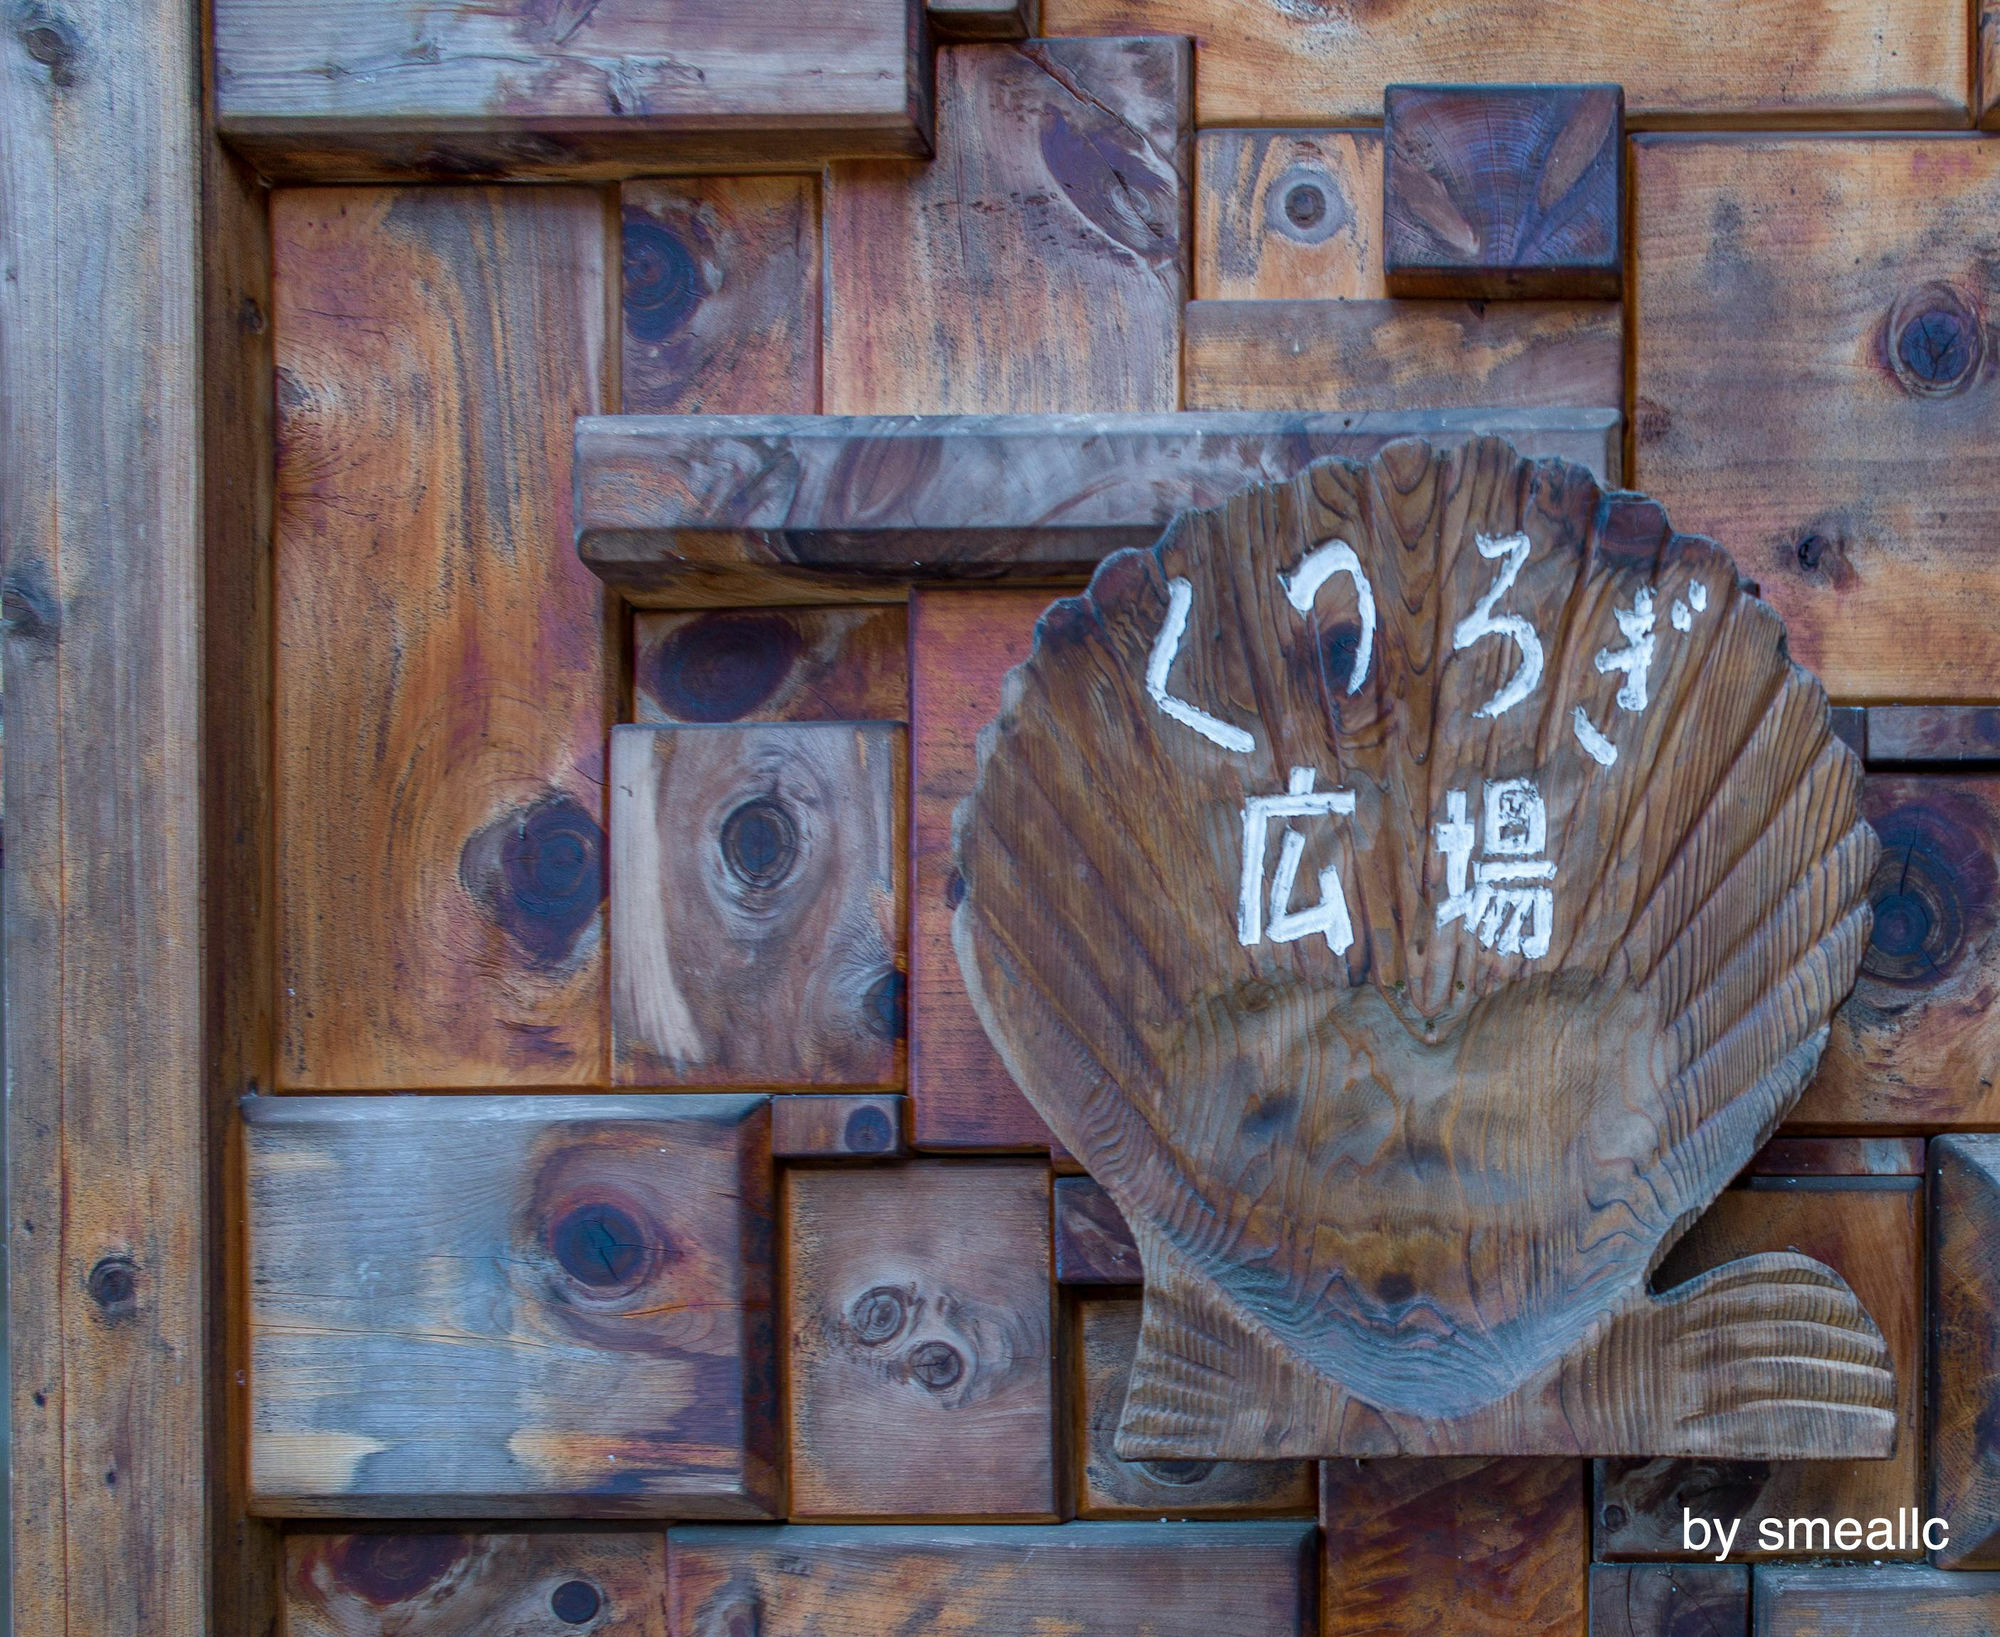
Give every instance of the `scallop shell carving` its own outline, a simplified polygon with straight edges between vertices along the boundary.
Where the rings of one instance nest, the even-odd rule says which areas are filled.
[[[1753,1255],[1661,1293],[1648,1279],[1676,1239],[1763,1143],[1809,1079],[1868,939],[1875,836],[1857,814],[1858,761],[1832,734],[1823,689],[1788,658],[1783,626],[1711,541],[1674,533],[1656,504],[1488,438],[1451,451],[1402,441],[1363,465],[1338,459],[1176,520],[1156,547],[1107,558],[1085,595],[1055,602],[980,742],[980,782],[958,814],[956,950],[980,1017],[1026,1095],[1126,1213],[1145,1264],[1145,1318],[1116,1447],[1127,1459],[1532,1452],[1783,1457],[1887,1455],[1894,1439],[1892,1368],[1879,1331],[1836,1272],[1797,1253]]]

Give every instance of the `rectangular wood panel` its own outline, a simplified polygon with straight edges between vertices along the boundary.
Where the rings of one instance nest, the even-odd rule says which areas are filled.
[[[248,1105],[253,1505],[281,1516],[416,1517],[631,1516],[761,1518],[781,1507],[773,1314],[772,1177],[768,1099],[745,1096],[604,1096],[590,1097],[261,1098]]]
[[[2000,1569],[2000,1136],[1947,1136],[1932,1142],[1932,1282],[1930,1327],[1931,1513],[1947,1522],[1950,1541],[1932,1557],[1939,1568]]]
[[[1926,1637],[1989,1637],[2000,1628],[2000,1574],[1946,1572],[1922,1567],[1890,1565],[1877,1568],[1796,1568],[1761,1564],[1753,1572],[1754,1637],[1881,1637],[1890,1633],[1922,1634]]]
[[[1751,1570],[1746,1565],[1707,1563],[1620,1565],[1599,1563],[1591,1565],[1589,1585],[1589,1637],[1749,1637]]]
[[[273,201],[278,425],[276,791],[280,1086],[293,1089],[394,1089],[598,1083],[606,1077],[602,943],[604,741],[613,702],[612,630],[602,589],[567,551],[573,418],[603,407],[606,220],[600,197],[581,188],[281,190]]]
[[[794,1094],[773,1097],[773,1153],[778,1159],[856,1159],[879,1160],[905,1157],[905,1098],[892,1094]]]
[[[907,617],[902,605],[868,607],[741,610],[694,613],[639,612],[633,616],[633,719],[640,722],[801,721],[906,721],[909,713]]]
[[[2000,761],[2000,706],[1920,706],[1884,705],[1867,709],[1867,756],[1873,763],[1955,763]]]
[[[1381,247],[1382,205],[1382,140],[1380,130],[1210,130],[1197,133],[1193,280],[1192,295],[1199,300],[1300,299],[1380,299],[1386,295]]]
[[[1791,650],[1843,702],[1979,699],[2000,672],[2000,629],[1986,611],[2000,593],[2000,557],[1970,545],[2000,536],[2000,447],[1991,436],[1999,387],[1983,314],[2000,294],[2000,264],[1991,253],[1991,223],[2000,205],[2000,144],[1965,138],[1774,139],[1641,137],[1634,146],[1634,485],[1665,504],[1677,527],[1714,536],[1787,620]]]
[[[926,9],[932,29],[941,41],[987,41],[1024,39],[1039,32],[1039,0],[926,0]]]
[[[1089,1286],[1138,1286],[1143,1283],[1140,1256],[1129,1226],[1106,1190],[1087,1175],[1058,1176],[1054,1186],[1054,1242],[1056,1277],[1061,1284]]]

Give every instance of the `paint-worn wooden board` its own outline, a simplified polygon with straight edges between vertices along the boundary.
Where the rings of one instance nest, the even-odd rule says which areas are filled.
[[[1749,1637],[1751,1571],[1746,1565],[1707,1563],[1618,1565],[1592,1564],[1589,1579],[1589,1637]]]
[[[1186,285],[1192,73],[1185,41],[1163,39],[1069,40],[947,47],[937,54],[937,161],[927,166],[861,161],[830,166],[826,182],[828,300],[824,392],[827,411],[838,414],[1165,411],[1179,407],[1179,326]]]
[[[790,1160],[881,1160],[902,1158],[906,1155],[904,1098],[898,1094],[798,1094],[773,1097],[773,1157]]]
[[[248,1104],[253,1505],[264,1514],[348,1517],[648,1516],[758,1518],[781,1510],[769,1107],[762,1096],[262,1098]]]
[[[620,189],[622,277],[619,293],[622,328],[621,408],[627,413],[814,413],[819,410],[820,326],[820,227],[818,181],[807,175],[760,175],[629,182]]]
[[[1090,1286],[1139,1286],[1142,1282],[1142,1270],[1138,1250],[1130,1229],[1106,1190],[1087,1175],[1058,1176],[1054,1186],[1054,1242],[1056,1278],[1060,1284]]]
[[[1956,1569],[2000,1569],[2000,1136],[1947,1136],[1932,1142],[1932,1267],[1930,1353],[1931,1472],[1930,1514],[1947,1520],[1950,1544],[1932,1558],[1937,1567]]]
[[[1040,0],[926,0],[926,9],[932,30],[940,41],[1007,41],[1024,39],[1039,33]]]
[[[614,703],[614,634],[602,588],[559,547],[568,530],[573,417],[602,408],[607,219],[601,198],[584,189],[283,189],[273,202],[278,427],[276,797],[280,1086],[289,1089],[408,1089],[602,1082],[606,1072],[602,946],[604,739]]]
[[[589,417],[577,422],[577,544],[586,565],[637,603],[666,606],[886,599],[910,584],[993,580],[1080,581],[1113,549],[1150,545],[1178,511],[1218,503],[1250,483],[1284,479],[1323,455],[1365,459],[1401,436],[1455,445],[1483,433],[1506,437],[1522,454],[1570,459],[1615,484],[1619,469],[1620,417],[1606,409],[1517,409],[1358,415],[1195,413],[1152,416],[784,417]]]
[[[670,1537],[671,1610],[676,1634],[755,1632],[758,1637],[873,1637],[900,1632],[996,1637],[1313,1637],[1313,1532],[1309,1524],[1257,1522],[1192,1524],[1088,1523],[1057,1527],[679,1528]]]
[[[285,1539],[285,1637],[548,1637],[568,1631],[592,1637],[668,1637],[666,1538],[661,1531],[523,1533],[293,1533]]]
[[[1321,1637],[1417,1637],[1510,1637],[1519,1632],[1580,1633],[1586,1617],[1589,1529],[1586,1466],[1581,1461],[1546,1458],[1322,1461],[1320,1516],[1325,1542]]]
[[[1601,81],[1623,83],[1631,123],[1650,126],[1715,123],[1880,126],[1963,124],[1966,120],[1970,33],[1958,12],[1914,0],[1835,0],[1805,13],[1781,0],[1704,0],[1664,10],[1637,0],[1603,0],[1554,12],[1533,0],[1380,0],[1363,14],[1308,0],[1283,7],[1257,0],[1044,0],[1043,27],[1051,34],[1159,33],[1191,36],[1195,40],[1200,118],[1203,126],[1299,126],[1365,124],[1381,119],[1383,88],[1393,82]]]
[[[791,1517],[812,1519],[925,1516],[1053,1521],[1060,1513],[1052,1282],[1049,1269],[1049,1179],[1045,1166],[1022,1163],[920,1161],[902,1167],[790,1170],[785,1177],[789,1344]]]
[[[1461,408],[1472,405],[1494,408],[1620,407],[1624,388],[1623,323],[1616,302],[1519,301],[1289,300],[1192,301],[1186,309],[1186,403],[1190,410],[1318,411],[1367,412]]]
[[[1881,705],[1867,708],[1867,756],[1872,762],[1937,764],[2000,762],[2000,706],[1925,706]]]
[[[1786,619],[1792,651],[1841,702],[1977,699],[2000,671],[2000,626],[1988,612],[2000,594],[2000,558],[1985,544],[2000,536],[2000,443],[1993,439],[2000,361],[1983,315],[2000,294],[1992,224],[2000,208],[2000,144],[1967,138],[1780,139],[1643,137],[1634,146],[1634,485],[1665,503],[1678,526],[1714,536]]]
[[[905,978],[903,898],[906,730],[891,723],[786,722],[617,727],[612,733],[611,1017],[614,1079],[620,1084],[889,1087],[902,1082]]]
[[[1386,296],[1381,248],[1383,141],[1380,130],[1314,130],[1210,129],[1197,133],[1192,295],[1199,300],[1300,299],[1378,299]]]
[[[753,0],[601,0],[595,5],[506,0],[470,8],[432,0],[220,0],[214,25],[216,114],[221,131],[270,175],[296,180],[618,175],[675,165],[773,162],[793,168],[834,154],[929,153],[929,63],[921,0],[835,0],[788,14],[781,29]]]
[[[1753,1637],[1881,1637],[1893,1633],[1922,1633],[1924,1637],[1989,1637],[2000,1628],[2000,1573],[1950,1573],[1914,1566],[1809,1568],[1759,1564],[1753,1571]]]
[[[1124,1295],[1092,1297],[1072,1304],[1072,1324],[1069,1446],[1077,1514],[1081,1518],[1210,1518],[1313,1515],[1317,1499],[1316,1468],[1310,1462],[1125,1461],[1116,1454],[1113,1443],[1139,1333],[1140,1302]]]
[[[1871,891],[1876,922],[1854,991],[1835,1017],[1832,1036],[1821,1069],[1791,1118],[1805,1128],[1976,1129],[2000,1124],[2000,1014],[1991,1003],[2000,979],[2000,778],[1877,774],[1863,784],[1863,810],[1883,843]]]
[[[700,613],[638,612],[633,618],[633,719],[640,722],[808,721],[906,721],[909,715],[907,611],[897,604],[866,607],[735,610]]]
[[[1681,1544],[1684,1510],[1728,1524],[1741,1519],[1730,1560],[1829,1555],[1828,1548],[1807,1549],[1804,1535],[1786,1534],[1784,1548],[1775,1552],[1759,1544],[1757,1531],[1764,1519],[1856,1518],[1862,1526],[1862,1548],[1830,1555],[1879,1559],[1919,1555],[1909,1548],[1866,1548],[1867,1524],[1919,1505],[1923,1462],[1923,1196],[1919,1176],[1754,1178],[1748,1186],[1726,1190],[1668,1257],[1655,1280],[1663,1290],[1733,1258],[1770,1250],[1792,1250],[1814,1257],[1841,1272],[1872,1315],[1889,1345],[1896,1376],[1897,1443],[1890,1460],[1736,1462],[1708,1460],[1605,1460],[1596,1465],[1596,1555],[1602,1558],[1676,1558],[1688,1555]]]

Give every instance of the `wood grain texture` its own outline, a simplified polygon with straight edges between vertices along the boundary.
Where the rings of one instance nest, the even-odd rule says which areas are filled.
[[[600,198],[584,189],[283,189],[273,201],[278,427],[276,785],[280,1086],[289,1089],[392,1089],[602,1083],[606,1074],[602,945],[604,736],[614,705],[613,635],[602,588],[556,547],[568,531],[572,420],[603,406],[606,221]]]
[[[1990,130],[2000,126],[2000,8],[1981,3],[1976,9],[1976,78],[1974,89],[1974,111],[1979,127]]]
[[[1040,1164],[923,1161],[892,1168],[796,1170],[785,1175],[792,1517],[814,1519],[937,1516],[1052,1521],[1059,1515],[1048,1172]]]
[[[319,0],[220,0],[214,22],[217,117],[222,132],[272,177],[311,181],[621,175],[671,165],[806,161],[858,153],[930,153],[928,39],[919,0],[839,0],[789,16],[783,30],[749,0],[600,0],[600,4],[511,0],[471,8],[439,0]]]
[[[904,1097],[892,1094],[828,1094],[820,1095],[783,1095],[773,1098],[773,1154],[779,1159],[872,1160],[898,1159],[906,1156]]]
[[[208,1470],[211,1307],[206,1051],[203,1035],[203,444],[200,54],[198,14],[184,5],[80,3],[9,10],[0,39],[0,330],[0,644],[4,644],[6,1230],[11,1631],[22,1637],[114,1637],[205,1628],[218,1483]]]
[[[973,1008],[951,942],[951,921],[964,889],[951,852],[954,815],[977,781],[977,734],[999,708],[1003,678],[1031,649],[1035,622],[1048,605],[1048,593],[1026,590],[917,591],[910,603],[912,718],[910,948],[911,1002],[909,1069],[913,1140],[920,1149],[1048,1149],[1049,1128],[1028,1104],[992,1045]]]
[[[1801,1568],[1760,1564],[1753,1572],[1753,1637],[1878,1637],[1891,1632],[1922,1632],[1927,1637],[1987,1637],[2000,1628],[2000,1574],[1952,1573],[1912,1566],[1888,1565],[1878,1568]]]
[[[1081,581],[1114,549],[1149,545],[1184,507],[1216,505],[1247,484],[1289,478],[1316,458],[1337,453],[1363,460],[1399,437],[1420,436],[1442,445],[1494,433],[1526,454],[1573,460],[1615,483],[1619,469],[1620,419],[1608,410],[1545,409],[1344,415],[1200,414],[1109,416],[586,418],[577,424],[578,552],[594,572],[638,603],[675,606],[885,599],[911,584],[994,580]]]
[[[1105,1189],[1088,1175],[1058,1176],[1055,1183],[1053,1224],[1056,1278],[1060,1284],[1091,1286],[1139,1286],[1143,1281],[1138,1249],[1129,1227]]]
[[[2000,761],[2000,708],[1989,706],[1915,706],[1887,705],[1868,708],[1868,753],[1871,761],[1886,763],[1983,763]]]
[[[1624,147],[1622,90],[1616,85],[1480,85],[1391,85],[1385,92],[1383,249],[1385,281],[1392,295],[1448,298],[1617,298],[1623,290]]]
[[[1591,1564],[1589,1584],[1589,1637],[1749,1637],[1751,1569],[1743,1565],[1707,1563],[1620,1565]]]
[[[1186,289],[1192,71],[1185,41],[1157,38],[946,47],[937,56],[937,160],[923,167],[876,162],[836,163],[827,176],[828,306],[824,390],[827,411],[837,414],[1033,413],[1172,410],[1179,407],[1179,320]]]
[[[1508,1637],[1522,1632],[1577,1633],[1584,1627],[1589,1544],[1585,1464],[1562,1459],[1329,1460],[1321,1464],[1321,1519],[1325,1544],[1321,1637],[1422,1637],[1446,1631],[1454,1637]]]
[[[1299,299],[1378,299],[1387,295],[1382,266],[1382,139],[1380,130],[1207,130],[1197,133],[1192,296],[1200,300]]]
[[[1621,407],[1624,387],[1623,321],[1617,303],[1300,300],[1190,302],[1186,310],[1186,402],[1190,410],[1325,411],[1365,412],[1465,408]]]
[[[1876,840],[1858,815],[1859,763],[1829,732],[1824,692],[1786,657],[1781,624],[1711,543],[1675,533],[1657,505],[1485,440],[1446,452],[1412,441],[1184,516],[1156,547],[1107,560],[1084,595],[1053,606],[979,745],[980,779],[957,822],[954,943],[975,1009],[1029,1101],[1107,1189],[1133,1229],[1145,1268],[1147,1316],[1117,1449],[1128,1458],[1605,1453],[1862,1458],[1887,1454],[1896,1428],[1888,1348],[1838,1273],[1794,1252],[1745,1257],[1661,1297],[1646,1286],[1657,1258],[1762,1145],[1809,1078],[1867,940]]]
[[[1925,1142],[1917,1138],[1780,1137],[1768,1141],[1748,1166],[1748,1175],[1786,1177],[1875,1177],[1922,1176],[1925,1169]]]
[[[640,722],[815,721],[907,721],[909,713],[907,616],[903,606],[731,610],[700,613],[637,612],[633,620],[634,719]]]
[[[1949,1526],[1949,1545],[1932,1556],[1937,1567],[1951,1569],[2000,1569],[2000,1324],[2000,1137],[1949,1135],[1930,1144],[1932,1171],[1930,1366],[1930,1515],[1944,1518]]]
[[[2000,373],[1985,314],[2000,293],[2000,264],[1991,255],[1991,224],[2000,206],[2000,146],[1978,140],[1892,137],[1836,142],[1743,137],[1707,139],[1639,138],[1634,147],[1634,485],[1657,497],[1683,526],[1715,535],[1785,618],[1794,655],[1821,678],[1836,701],[1917,703],[1978,698],[2000,670],[2000,635],[1984,610],[2000,592],[2000,558],[1966,544],[2000,535],[2000,448],[1991,437]],[[1921,629],[1923,642],[1896,641],[1890,633]]]
[[[1604,1461],[1598,1466],[1596,1555],[1603,1558],[1683,1558],[1683,1511],[1727,1523],[1741,1519],[1731,1560],[1852,1555],[1877,1560],[1915,1554],[1866,1544],[1867,1525],[1919,1505],[1923,1468],[1923,1197],[1917,1176],[1784,1179],[1761,1177],[1724,1193],[1667,1257],[1654,1281],[1665,1290],[1738,1258],[1779,1250],[1810,1256],[1839,1272],[1881,1328],[1896,1373],[1895,1454],[1889,1460],[1736,1462],[1711,1460]],[[1757,1528],[1764,1519],[1858,1519],[1863,1546],[1846,1553],[1789,1532],[1777,1553],[1760,1544]]]
[[[767,1098],[603,1095],[592,1097],[263,1098],[248,1103],[253,1501],[267,1515],[352,1517],[589,1516],[764,1518],[782,1505],[773,1317],[772,1172]]]
[[[671,1602],[675,1633],[755,1631],[758,1637],[879,1637],[883,1633],[930,1633],[940,1637],[1033,1633],[1037,1637],[1310,1637],[1314,1630],[1311,1525],[1267,1522],[1184,1525],[1097,1523],[1053,1527],[982,1527],[675,1529],[671,1541]]]
[[[617,727],[612,734],[611,1017],[614,1079],[636,1085],[891,1086],[901,1083],[906,989],[903,918],[905,765],[904,729],[893,724],[776,723]]]
[[[1381,119],[1384,87],[1395,82],[1536,82],[1559,72],[1566,79],[1623,83],[1630,120],[1640,126],[1730,124],[1882,127],[1964,125],[1970,75],[1968,30],[1961,13],[1911,0],[1837,0],[1806,15],[1783,0],[1705,0],[1666,11],[1638,0],[1608,0],[1555,13],[1534,0],[1376,0],[1362,16],[1311,0],[1284,9],[1259,0],[1044,0],[1043,27],[1054,35],[1153,33],[1190,36],[1195,46],[1203,126],[1312,126],[1369,124]]]
[[[1077,1516],[1088,1519],[1153,1518],[1157,1520],[1267,1516],[1312,1516],[1317,1503],[1317,1471],[1310,1462],[1125,1461],[1112,1448],[1139,1334],[1141,1305],[1135,1298],[1098,1296],[1073,1304],[1070,1448]]]
[[[543,1533],[295,1533],[285,1541],[285,1637],[547,1637],[556,1632],[588,1633],[592,1637],[668,1637],[666,1539],[657,1531],[619,1533],[567,1531]]]
[[[1881,839],[1883,850],[1869,889],[1877,919],[1853,992],[1838,1013],[1823,1067],[1794,1112],[1794,1124],[1807,1128],[1896,1130],[1978,1129],[2000,1123],[2000,1017],[1991,1004],[2000,976],[2000,777],[1932,777],[1876,774],[1863,785],[1863,811]]]
[[[1025,39],[1039,33],[1040,0],[926,0],[926,9],[932,31],[940,41],[1008,41]]]
[[[622,266],[620,297],[622,332],[621,408],[627,413],[816,413],[820,406],[820,232],[818,183],[811,176],[769,175],[627,182],[620,190]]]

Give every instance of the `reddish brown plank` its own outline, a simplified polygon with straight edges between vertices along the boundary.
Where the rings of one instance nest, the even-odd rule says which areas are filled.
[[[2000,707],[1934,705],[1922,706],[1883,705],[1869,707],[1867,714],[1868,757],[1876,763],[1943,763],[2000,761]]]
[[[1794,1177],[1922,1176],[1925,1166],[1925,1143],[1919,1138],[1861,1138],[1777,1137],[1766,1143],[1747,1168],[1750,1175]]]
[[[1127,1223],[1104,1188],[1086,1175],[1058,1176],[1054,1186],[1054,1245],[1056,1277],[1061,1284],[1093,1286],[1135,1286],[1142,1283],[1142,1270],[1138,1250]]]
[[[1246,130],[1203,130],[1197,134],[1193,292],[1196,299],[1378,299],[1386,295],[1381,254],[1382,196],[1382,140],[1380,130]]]
[[[904,1097],[887,1094],[781,1095],[773,1099],[773,1154],[779,1159],[889,1159],[903,1157],[907,1152],[904,1136]]]
[[[869,607],[736,610],[678,614],[641,611],[634,616],[633,719],[640,722],[803,721],[905,721],[909,717],[907,611],[899,605]]]

